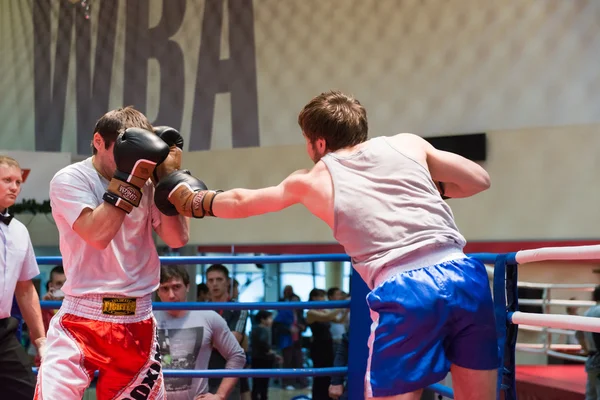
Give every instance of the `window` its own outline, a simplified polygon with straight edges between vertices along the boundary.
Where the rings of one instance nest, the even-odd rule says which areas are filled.
[[[350,293],[350,284],[352,271],[352,267],[350,262],[343,262],[343,285],[342,290],[347,293]]]
[[[264,275],[262,271],[255,273],[236,273],[235,278],[239,283],[239,293],[238,302],[260,302],[264,301],[265,292]]]
[[[282,291],[285,286],[290,285],[293,287],[295,294],[299,296],[301,301],[308,301],[308,296],[310,292],[314,287],[314,280],[312,274],[282,273],[280,279],[281,289]],[[280,297],[283,295],[280,293]]]

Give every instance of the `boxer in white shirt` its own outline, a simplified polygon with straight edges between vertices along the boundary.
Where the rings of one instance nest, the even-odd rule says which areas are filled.
[[[48,351],[39,369],[35,399],[81,399],[95,372],[99,371],[96,393],[98,399],[164,399],[165,393],[156,333],[156,324],[152,313],[151,294],[159,287],[160,263],[152,235],[153,230],[172,248],[183,247],[188,241],[189,219],[179,216],[169,216],[159,213],[153,202],[154,183],[166,174],[180,168],[182,140],[180,135],[172,128],[154,128],[143,114],[130,107],[109,111],[97,121],[92,140],[93,156],[58,171],[50,183],[50,197],[53,216],[60,234],[60,247],[66,279],[62,289],[65,295],[61,309],[52,319],[47,335]]]

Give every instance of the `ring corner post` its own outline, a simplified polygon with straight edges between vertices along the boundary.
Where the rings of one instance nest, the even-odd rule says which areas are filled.
[[[369,354],[368,345],[368,340],[370,333],[371,320],[370,313],[366,300],[369,290],[366,284],[357,272],[353,268],[351,278],[351,288],[350,292],[351,296],[350,314],[349,353],[349,359],[353,361],[348,363],[347,391],[352,394],[361,393],[360,399],[364,391],[364,383]]]
[[[495,260],[494,266],[493,287],[493,292],[494,310],[496,322],[496,327],[498,342],[498,353],[500,360],[500,364],[498,370],[498,374],[496,392],[496,398],[499,399],[509,400],[506,396],[502,397],[502,393],[505,388],[504,384],[505,368],[506,336],[507,326],[509,322],[507,318],[506,301],[506,255],[498,255]]]
[[[507,386],[505,400],[517,400],[516,387],[516,346],[518,334],[518,325],[514,324],[507,318],[506,321],[506,338],[504,354],[504,383]],[[518,311],[518,262],[509,259],[506,264],[506,296],[507,302],[506,306],[508,314]]]

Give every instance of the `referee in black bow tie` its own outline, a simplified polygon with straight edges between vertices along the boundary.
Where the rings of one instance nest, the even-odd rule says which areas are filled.
[[[45,346],[45,334],[38,295],[31,279],[40,274],[28,231],[21,222],[9,215],[8,208],[14,204],[21,189],[22,173],[18,162],[12,158],[0,155],[0,299],[0,389],[2,398],[18,400],[32,400],[35,389],[35,377],[29,357],[16,337],[18,321],[10,316],[11,306],[15,297],[29,331],[31,340],[43,358]]]

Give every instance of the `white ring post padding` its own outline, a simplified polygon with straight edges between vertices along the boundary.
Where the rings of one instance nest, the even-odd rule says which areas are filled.
[[[524,330],[528,331],[541,332],[547,331],[549,333],[564,335],[575,336],[575,331],[573,330],[550,328],[520,324],[519,326],[519,330]]]
[[[523,250],[517,252],[515,258],[518,264],[523,264],[540,261],[573,260],[591,260],[600,259],[600,245],[591,245],[589,246],[576,246],[554,247],[541,248],[537,249]]]
[[[600,318],[566,315],[526,313],[517,311],[517,312],[512,313],[511,322],[514,324],[521,324],[545,327],[566,329],[600,333]]]
[[[597,305],[597,302],[593,301],[577,300],[553,300],[553,299],[546,301],[542,299],[518,299],[519,305],[545,305],[556,306],[579,307],[592,307]]]
[[[552,344],[550,347],[551,350],[560,351],[581,351],[581,345],[571,344]],[[517,349],[538,349],[542,350],[546,348],[544,344],[528,343],[517,343],[516,345]]]

